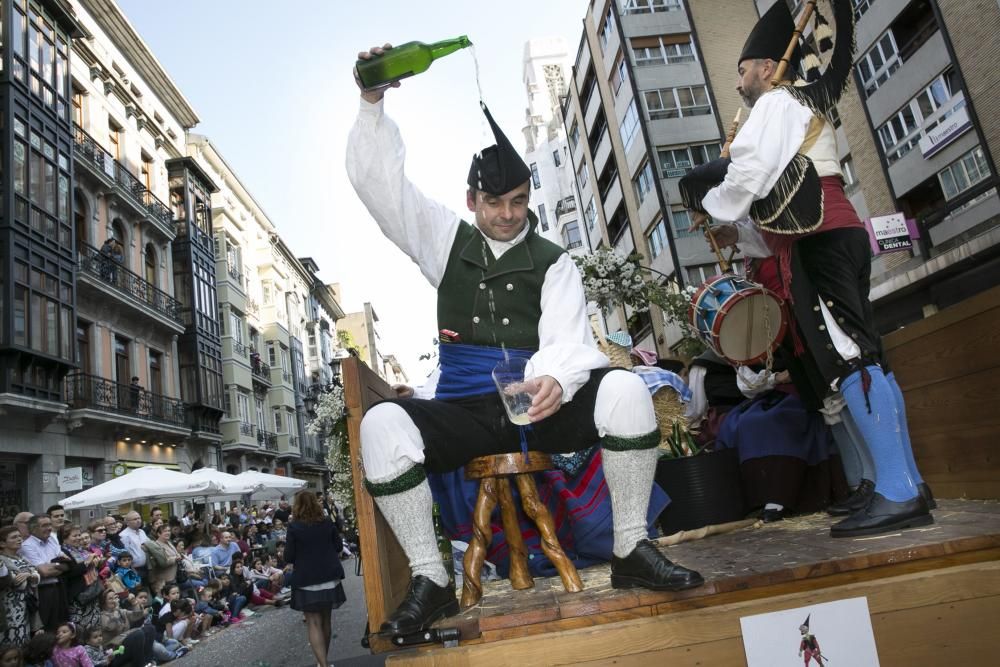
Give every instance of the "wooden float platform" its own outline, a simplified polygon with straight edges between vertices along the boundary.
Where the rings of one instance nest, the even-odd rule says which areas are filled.
[[[611,589],[609,564],[581,570],[585,591],[566,594],[558,577],[536,579],[535,589],[514,592],[506,580],[487,583],[481,602],[458,616],[439,622],[440,627],[460,627],[463,639],[458,647],[419,648],[390,654],[387,665],[632,665],[655,664],[686,665],[745,664],[739,617],[866,595],[882,665],[942,665],[967,658],[970,663],[987,648],[987,639],[1000,629],[1000,501],[941,500],[932,526],[867,538],[831,539],[827,530],[834,520],[822,513],[769,524],[759,523],[725,534],[663,548],[669,558],[702,572],[706,585],[679,593]]]

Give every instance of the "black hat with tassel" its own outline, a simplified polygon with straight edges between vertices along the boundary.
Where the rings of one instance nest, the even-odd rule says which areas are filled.
[[[768,11],[762,15],[752,30],[746,41],[738,61],[742,62],[748,59],[768,59],[778,62],[782,59],[795,31],[796,27],[792,16],[784,0],[777,0]],[[801,49],[797,46],[793,53],[789,63],[790,72],[795,70],[801,57]]]
[[[485,103],[481,101],[480,105],[491,127],[496,143],[484,149],[473,156],[467,181],[470,188],[492,195],[503,195],[531,179],[531,171],[519,153],[513,146],[493,118]]]

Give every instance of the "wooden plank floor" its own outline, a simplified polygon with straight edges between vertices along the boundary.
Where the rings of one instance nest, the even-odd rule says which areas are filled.
[[[996,559],[1000,550],[1000,501],[940,500],[932,526],[867,538],[831,539],[828,530],[834,519],[821,513],[770,524],[758,524],[725,534],[663,548],[670,559],[700,571],[707,581],[701,588],[679,593],[660,593],[642,590],[613,590],[610,585],[610,565],[599,565],[580,571],[585,590],[574,595],[563,591],[559,578],[536,578],[533,590],[513,591],[508,580],[486,583],[480,604],[438,625],[462,628],[463,642],[488,642],[551,631],[583,627],[754,598],[757,594],[772,594],[776,589],[805,590],[830,576],[869,577],[881,568],[920,567],[920,561],[967,558]]]

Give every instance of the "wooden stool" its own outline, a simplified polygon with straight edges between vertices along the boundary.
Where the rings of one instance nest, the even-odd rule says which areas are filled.
[[[510,579],[513,590],[531,589],[535,584],[528,570],[526,550],[518,522],[508,475],[514,475],[521,498],[524,512],[538,526],[543,551],[555,566],[567,592],[580,592],[583,586],[577,571],[559,544],[552,516],[539,497],[532,474],[554,468],[550,455],[539,452],[529,452],[527,463],[522,452],[474,458],[466,466],[466,479],[481,480],[473,516],[473,535],[463,560],[464,572],[461,604],[464,609],[475,605],[482,598],[481,572],[487,549],[492,540],[491,514],[499,499],[502,522],[510,553]]]

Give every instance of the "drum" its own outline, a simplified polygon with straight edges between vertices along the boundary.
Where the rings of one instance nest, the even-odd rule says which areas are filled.
[[[780,344],[787,327],[783,301],[776,295],[762,286],[737,275],[721,275],[713,278],[704,283],[692,297],[689,313],[690,323],[704,342],[720,356],[734,364],[741,365],[751,365],[763,361]]]

